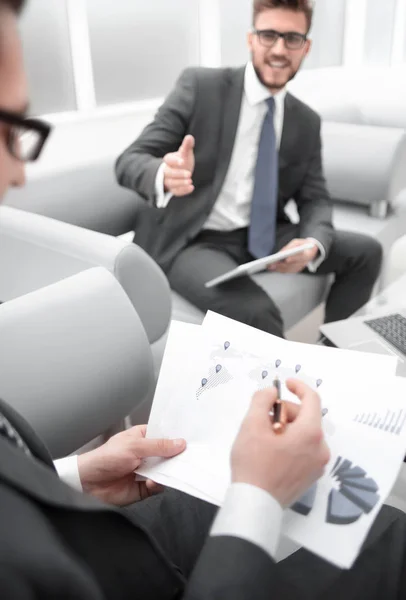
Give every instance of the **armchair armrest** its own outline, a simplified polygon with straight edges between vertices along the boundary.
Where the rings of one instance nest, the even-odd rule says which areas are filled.
[[[0,396],[25,417],[46,442],[54,458],[69,454],[106,431],[128,415],[151,395],[155,386],[150,345],[141,322],[128,297],[113,275],[103,268],[94,268],[6,303],[0,306],[0,361],[2,368],[0,383]]]
[[[323,156],[325,172],[329,190],[333,200],[350,202],[370,207],[373,216],[385,216],[385,209],[393,205],[401,191],[406,188],[406,171],[404,167],[406,160],[406,132],[401,129],[340,123],[326,122],[323,126]]]
[[[404,236],[398,239],[393,245],[389,253],[387,264],[387,270],[385,280],[385,284],[389,285],[395,281],[402,276],[406,274],[406,234]]]
[[[152,259],[140,248],[134,244],[106,235],[45,217],[9,207],[3,206],[0,211],[0,301],[8,301],[66,278],[95,266],[102,266],[113,274],[127,293],[143,324],[149,340],[152,343],[159,339],[168,327],[171,311],[171,297],[169,285],[164,274]]]
[[[61,132],[59,126],[54,134],[59,137],[59,148],[53,148],[60,160],[53,164],[54,157],[31,166],[27,168],[28,186],[9,190],[6,199],[6,205],[66,222],[82,227],[116,236],[134,228],[140,206],[145,203],[136,193],[119,186],[115,178],[114,165],[117,156],[127,142],[120,144],[114,153],[108,157],[89,160],[84,164],[66,164],[66,142],[71,143],[73,148],[77,146],[79,132],[74,135]],[[92,140],[96,132],[94,131],[89,134]],[[53,133],[52,144],[56,141]],[[47,144],[46,153],[51,149]]]

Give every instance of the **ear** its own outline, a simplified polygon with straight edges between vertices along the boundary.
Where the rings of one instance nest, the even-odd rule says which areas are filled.
[[[310,53],[312,46],[312,40],[310,39],[309,38],[306,42],[304,52],[304,57],[308,56],[309,52]]]
[[[247,42],[248,48],[252,53],[253,49],[254,33],[253,33],[251,29],[247,34]]]

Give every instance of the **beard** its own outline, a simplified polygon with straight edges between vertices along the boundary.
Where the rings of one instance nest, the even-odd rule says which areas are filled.
[[[254,56],[252,54],[251,57],[252,63],[256,74],[260,82],[267,88],[271,90],[278,91],[282,90],[286,86],[288,82],[292,81],[296,76],[301,66],[301,62],[296,69],[292,69],[291,63],[289,63],[289,75],[285,78],[279,82],[276,81],[272,82],[266,80],[262,73],[261,67],[258,66],[255,62]]]

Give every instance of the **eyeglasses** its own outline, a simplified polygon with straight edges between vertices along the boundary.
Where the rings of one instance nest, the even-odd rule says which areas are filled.
[[[29,162],[37,160],[52,129],[50,125],[42,120],[27,118],[11,112],[0,110],[0,120],[10,125],[7,143],[8,149],[15,158],[23,162]]]
[[[300,50],[304,45],[307,40],[307,35],[294,32],[281,33],[275,30],[254,30],[254,33],[257,35],[259,40],[262,45],[268,48],[272,48],[277,42],[281,37],[284,41],[285,45],[287,49],[292,50]]]

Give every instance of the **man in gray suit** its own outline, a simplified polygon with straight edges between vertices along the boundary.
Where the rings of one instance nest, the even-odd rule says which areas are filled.
[[[165,271],[173,289],[204,311],[210,309],[277,335],[283,336],[283,324],[279,310],[271,298],[249,276],[209,289],[205,289],[204,283],[244,262],[268,255],[280,249],[294,247],[310,239],[314,248],[271,268],[282,273],[335,274],[335,280],[327,300],[326,321],[347,318],[368,300],[380,270],[382,255],[381,247],[374,239],[358,234],[334,231],[331,220],[332,207],[323,176],[319,116],[308,107],[286,91],[286,84],[295,76],[311,47],[308,35],[312,19],[312,9],[309,0],[254,0],[254,27],[247,37],[253,61],[241,69],[218,69],[190,68],[185,71],[152,122],[118,160],[116,170],[119,183],[137,192],[147,203],[137,219],[135,242],[145,249]],[[286,203],[293,198],[296,202],[300,218],[300,225],[291,223],[285,212]]]

